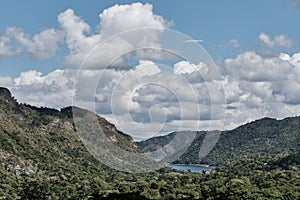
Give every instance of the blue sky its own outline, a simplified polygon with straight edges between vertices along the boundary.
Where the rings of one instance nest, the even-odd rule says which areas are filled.
[[[174,22],[172,29],[179,31],[195,39],[205,40],[202,44],[213,57],[216,61],[221,58],[232,57],[240,52],[256,48],[258,44],[258,36],[262,31],[272,36],[283,34],[295,41],[294,47],[288,51],[293,53],[299,49],[299,43],[298,38],[300,34],[300,30],[297,25],[300,18],[300,12],[295,3],[287,0],[243,1],[224,1],[210,0],[202,1],[192,0],[187,3],[184,1],[177,1],[166,0],[162,1],[139,1],[146,3],[148,2],[152,4],[154,13],[162,16],[166,19]],[[96,30],[99,20],[98,16],[104,9],[116,4],[125,4],[137,1],[104,1],[90,0],[88,3],[83,1],[33,1],[35,0],[23,1],[12,0],[10,1],[3,1],[0,10],[0,34],[3,34],[8,26],[14,26],[22,29],[27,33],[33,35],[47,28],[60,28],[57,19],[57,15],[69,8],[71,8]],[[43,72],[47,73],[56,68],[63,65],[63,57],[58,56],[54,58],[40,61],[31,61],[25,54],[16,59],[11,59],[1,58],[0,63],[1,74],[4,75],[18,76],[20,72],[32,69],[38,69]],[[237,48],[222,48],[221,46],[232,39],[236,39],[241,45]],[[66,55],[65,48],[57,54]]]
[[[110,1],[88,0],[69,1],[47,0],[43,1],[31,0],[25,1],[3,0],[0,9],[0,85],[10,88],[18,100],[38,106],[46,106],[60,108],[74,103],[74,99],[81,106],[95,111],[116,124],[118,128],[128,133],[145,133],[144,137],[148,137],[156,133],[164,133],[176,130],[220,128],[229,129],[249,121],[264,117],[282,118],[300,114],[300,44],[299,39],[300,0],[284,0],[244,1],[230,0],[226,1],[208,0],[175,1],[171,0],[151,1]],[[193,62],[186,60],[179,60],[156,49],[162,47],[162,33],[151,31],[142,32],[134,31],[106,41],[110,37],[121,32],[146,27],[156,27],[164,30],[171,29],[199,41],[217,65],[205,61]],[[80,81],[74,79],[74,69],[78,69],[84,59],[87,67],[79,71]],[[104,70],[103,66],[116,57],[109,69]],[[152,50],[136,50],[146,45],[152,46]],[[200,58],[207,55],[202,50]],[[189,43],[191,48],[198,43]],[[91,87],[94,83],[99,85],[95,88]],[[72,87],[79,82],[76,88]]]

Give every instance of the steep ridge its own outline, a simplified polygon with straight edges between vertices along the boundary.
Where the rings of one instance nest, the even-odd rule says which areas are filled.
[[[105,185],[105,180],[110,180],[114,173],[121,174],[104,165],[93,157],[86,149],[76,131],[73,122],[72,107],[67,107],[60,110],[49,108],[39,108],[24,104],[20,104],[14,99],[9,91],[5,88],[0,88],[0,177],[0,184],[8,185],[10,187],[5,187],[7,194],[14,194],[16,190],[13,185],[20,187],[23,183],[27,188],[28,183],[25,181],[38,180],[44,180],[39,183],[50,182],[59,187],[65,187],[60,185],[65,181],[71,185],[77,183],[82,177],[94,183],[96,178],[100,188],[101,183]],[[115,126],[104,119],[98,116],[98,119],[104,133],[108,137],[112,143],[121,148],[131,152],[139,152],[131,137],[117,130]],[[75,108],[84,114],[90,112],[79,108]],[[76,185],[73,190],[81,191]],[[77,191],[68,191],[76,195]],[[58,192],[54,188],[52,192]],[[64,194],[56,194],[60,197]],[[57,184],[52,183],[57,182]]]

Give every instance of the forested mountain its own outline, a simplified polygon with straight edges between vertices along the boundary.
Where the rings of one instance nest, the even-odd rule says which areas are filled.
[[[59,196],[68,195],[76,195],[79,193],[86,193],[93,186],[93,190],[101,186],[105,185],[106,181],[111,179],[117,172],[107,167],[93,157],[86,149],[75,130],[73,122],[72,107],[69,107],[59,110],[47,108],[39,108],[28,105],[18,103],[12,96],[9,90],[5,88],[0,88],[0,160],[1,176],[0,181],[2,185],[0,192],[0,197],[5,194],[9,194],[16,198],[17,187],[25,189],[19,192],[26,196],[28,192],[33,195],[30,190],[31,187],[54,187],[52,192]],[[106,136],[116,145],[128,151],[135,152],[139,151],[133,142],[131,137],[117,130],[115,126],[99,116],[98,119]],[[83,115],[90,112],[76,107],[77,112],[82,112]],[[61,190],[65,186],[67,190]]]
[[[300,150],[300,117],[290,117],[282,120],[278,120],[269,118],[265,118],[248,123],[230,131],[222,131],[218,141],[212,150],[204,157],[199,156],[199,152],[205,137],[212,132],[208,132],[205,134],[198,134],[197,136],[189,147],[175,163],[194,164],[207,164],[215,166],[223,165],[231,161],[238,160],[244,157],[255,156],[276,156],[296,152]],[[155,138],[151,138],[145,141],[140,142],[137,144],[141,150],[145,152],[153,150],[156,147],[162,147],[172,140],[177,132]]]
[[[83,144],[75,130],[72,106],[60,110],[45,108],[40,108],[18,103],[7,89],[0,87],[0,199],[128,199],[300,199],[300,185],[299,152],[277,158],[263,157],[250,157],[235,161],[219,169],[213,170],[210,175],[197,173],[177,171],[167,167],[151,172],[141,174],[120,172],[106,166],[92,156]],[[113,124],[98,116],[99,121],[107,138],[112,138],[111,142],[121,148],[131,152],[139,152],[130,136],[118,131]],[[79,108],[74,108],[84,116],[90,112]]]
[[[203,159],[202,163],[209,163],[212,165],[220,165],[249,156],[275,156],[296,152],[300,150],[300,117],[290,117],[285,119],[280,120],[265,118],[241,126],[231,131],[227,131],[222,133],[218,142],[212,151]]]

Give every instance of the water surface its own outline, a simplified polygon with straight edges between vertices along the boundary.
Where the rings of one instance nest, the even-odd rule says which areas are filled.
[[[204,171],[208,173],[212,170],[210,169],[212,168],[204,166],[192,165],[183,165],[179,164],[181,165],[175,164],[168,164],[168,166],[174,169],[182,171],[200,172]]]

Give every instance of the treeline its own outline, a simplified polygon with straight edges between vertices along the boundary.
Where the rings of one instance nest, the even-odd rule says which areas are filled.
[[[68,199],[273,199],[300,199],[300,189],[299,152],[274,160],[267,157],[257,158],[245,158],[239,161],[233,162],[215,171],[212,171],[210,175],[198,173],[185,172],[181,172],[168,168],[164,168],[156,172],[145,174],[130,174],[115,172],[105,168],[106,171],[110,171],[109,176],[103,177],[90,174],[83,175],[82,173],[70,175],[64,169],[54,177],[45,178],[42,174],[31,177],[19,177],[6,171],[1,165],[0,169],[1,181],[0,196],[4,199]],[[282,166],[282,162],[290,164],[287,166]]]

